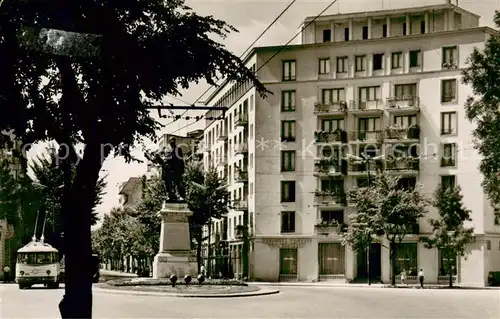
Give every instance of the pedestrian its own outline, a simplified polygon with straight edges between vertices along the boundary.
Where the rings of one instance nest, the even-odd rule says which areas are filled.
[[[7,264],[4,268],[4,283],[8,283],[10,280],[10,268]]]
[[[203,276],[206,277],[205,265],[204,267],[203,263],[200,268],[200,271]]]
[[[404,268],[403,271],[402,271],[400,276],[401,278],[401,282],[404,286],[405,282],[407,276],[406,271]]]
[[[423,269],[420,269],[419,274],[418,272],[418,277],[420,284],[421,288],[425,287],[424,286],[424,273]]]

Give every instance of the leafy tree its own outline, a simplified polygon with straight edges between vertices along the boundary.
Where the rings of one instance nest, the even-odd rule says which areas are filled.
[[[390,252],[392,285],[395,285],[397,248],[408,234],[416,233],[415,229],[418,224],[418,219],[425,215],[428,202],[420,193],[418,188],[403,189],[398,184],[399,178],[384,173],[377,175],[367,187],[353,189],[348,192],[349,200],[356,206],[356,211],[349,218],[350,222],[344,235],[344,242],[352,246],[358,252],[364,251],[373,242],[381,242],[382,237],[386,238],[390,244],[388,248]]]
[[[223,77],[236,82],[252,81],[259,92],[266,93],[265,88],[239,58],[227,51],[224,46],[212,40],[214,35],[223,38],[234,29],[222,21],[197,15],[180,0],[73,1],[68,1],[55,6],[53,1],[8,1],[2,3],[0,15],[0,60],[2,64],[0,102],[4,112],[0,120],[0,130],[10,130],[25,143],[54,140],[61,146],[69,147],[71,157],[76,155],[71,145],[78,143],[86,144],[83,156],[77,166],[74,179],[65,186],[61,210],[63,215],[66,246],[66,277],[65,294],[60,306],[62,318],[92,318],[92,279],[91,214],[95,196],[95,188],[104,159],[113,151],[131,161],[130,148],[144,136],[155,138],[155,131],[159,127],[146,108],[161,100],[167,94],[178,95],[180,88],[187,88],[190,83],[203,79],[212,84],[216,78]],[[53,44],[48,31],[59,34],[61,40]],[[47,46],[40,45],[42,35]],[[69,44],[60,46],[61,41]],[[81,34],[96,35],[88,37]]]
[[[200,271],[201,261],[201,250],[203,239],[203,226],[208,225],[215,219],[219,219],[228,212],[228,200],[229,194],[226,189],[216,170],[212,168],[205,172],[202,170],[202,163],[193,161],[187,165],[184,177],[186,185],[186,200],[188,207],[193,213],[190,222],[191,236],[197,241],[197,253],[198,271]]]
[[[500,111],[498,107],[500,99],[500,83],[498,79],[500,75],[500,35],[496,33],[489,36],[485,44],[485,48],[481,50],[476,47],[468,59],[469,66],[463,71],[463,82],[472,86],[474,97],[469,97],[465,106],[467,118],[478,126],[473,130],[473,135],[475,139],[474,144],[479,153],[482,157],[480,166],[480,170],[484,176],[482,185],[487,195],[494,205],[500,205],[500,161],[497,160],[500,156],[500,138],[498,132],[500,128]],[[494,21],[497,28],[500,28],[500,11],[495,11]]]
[[[464,207],[462,203],[461,187],[447,188],[446,189],[439,185],[434,194],[434,206],[437,208],[439,216],[437,219],[429,219],[429,222],[433,229],[433,235],[430,237],[425,237],[421,238],[427,249],[438,248],[447,260],[446,269],[449,273],[449,286],[453,287],[453,268],[458,256],[465,256],[467,252],[466,249],[467,245],[472,242],[474,229],[471,227],[466,227],[465,223],[472,220],[470,216],[471,211]]]
[[[61,249],[60,236],[62,231],[61,226],[61,203],[62,191],[61,187],[64,183],[64,174],[63,167],[59,164],[58,152],[55,147],[48,147],[44,155],[37,156],[32,162],[30,166],[34,175],[35,188],[37,188],[41,196],[39,204],[40,208],[40,220],[46,220],[45,235],[49,242],[57,248]],[[101,203],[106,183],[104,178],[99,178],[95,187],[94,204],[92,212],[92,225],[95,225],[99,219],[94,208]],[[75,176],[76,168],[76,161],[71,164],[72,175]]]

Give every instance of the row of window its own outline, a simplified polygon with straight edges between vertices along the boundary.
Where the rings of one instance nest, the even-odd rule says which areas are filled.
[[[442,47],[442,68],[449,69],[458,67],[458,46]],[[282,60],[282,81],[297,81],[297,60]],[[409,68],[422,67],[422,51],[418,49],[409,51]],[[391,52],[390,66],[393,70],[403,68],[404,62],[404,58],[403,51]],[[339,56],[335,58],[336,66],[335,73],[349,73],[349,56]],[[362,72],[367,70],[368,55],[354,55],[354,68],[355,72]],[[331,59],[327,57],[318,58],[318,72],[320,75],[331,74]],[[372,58],[372,70],[376,71],[385,69],[385,53],[375,53]]]

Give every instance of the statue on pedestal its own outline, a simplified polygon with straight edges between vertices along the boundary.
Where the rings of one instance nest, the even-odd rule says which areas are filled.
[[[174,137],[169,138],[169,149],[160,150],[153,154],[146,154],[146,157],[152,162],[160,166],[161,168],[161,176],[164,184],[167,202],[168,203],[180,203],[185,201],[185,188],[183,179],[183,175],[185,170],[185,166],[182,149],[176,145],[176,141]]]

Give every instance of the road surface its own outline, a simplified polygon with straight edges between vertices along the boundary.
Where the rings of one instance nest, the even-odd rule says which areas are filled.
[[[435,290],[338,287],[280,287],[281,294],[256,297],[221,299],[202,299],[112,294],[94,292],[94,318],[451,318],[500,318],[500,290]],[[1,318],[60,318],[57,305],[63,293],[63,289],[53,290],[41,289],[18,290],[17,285],[0,285],[1,303]]]

